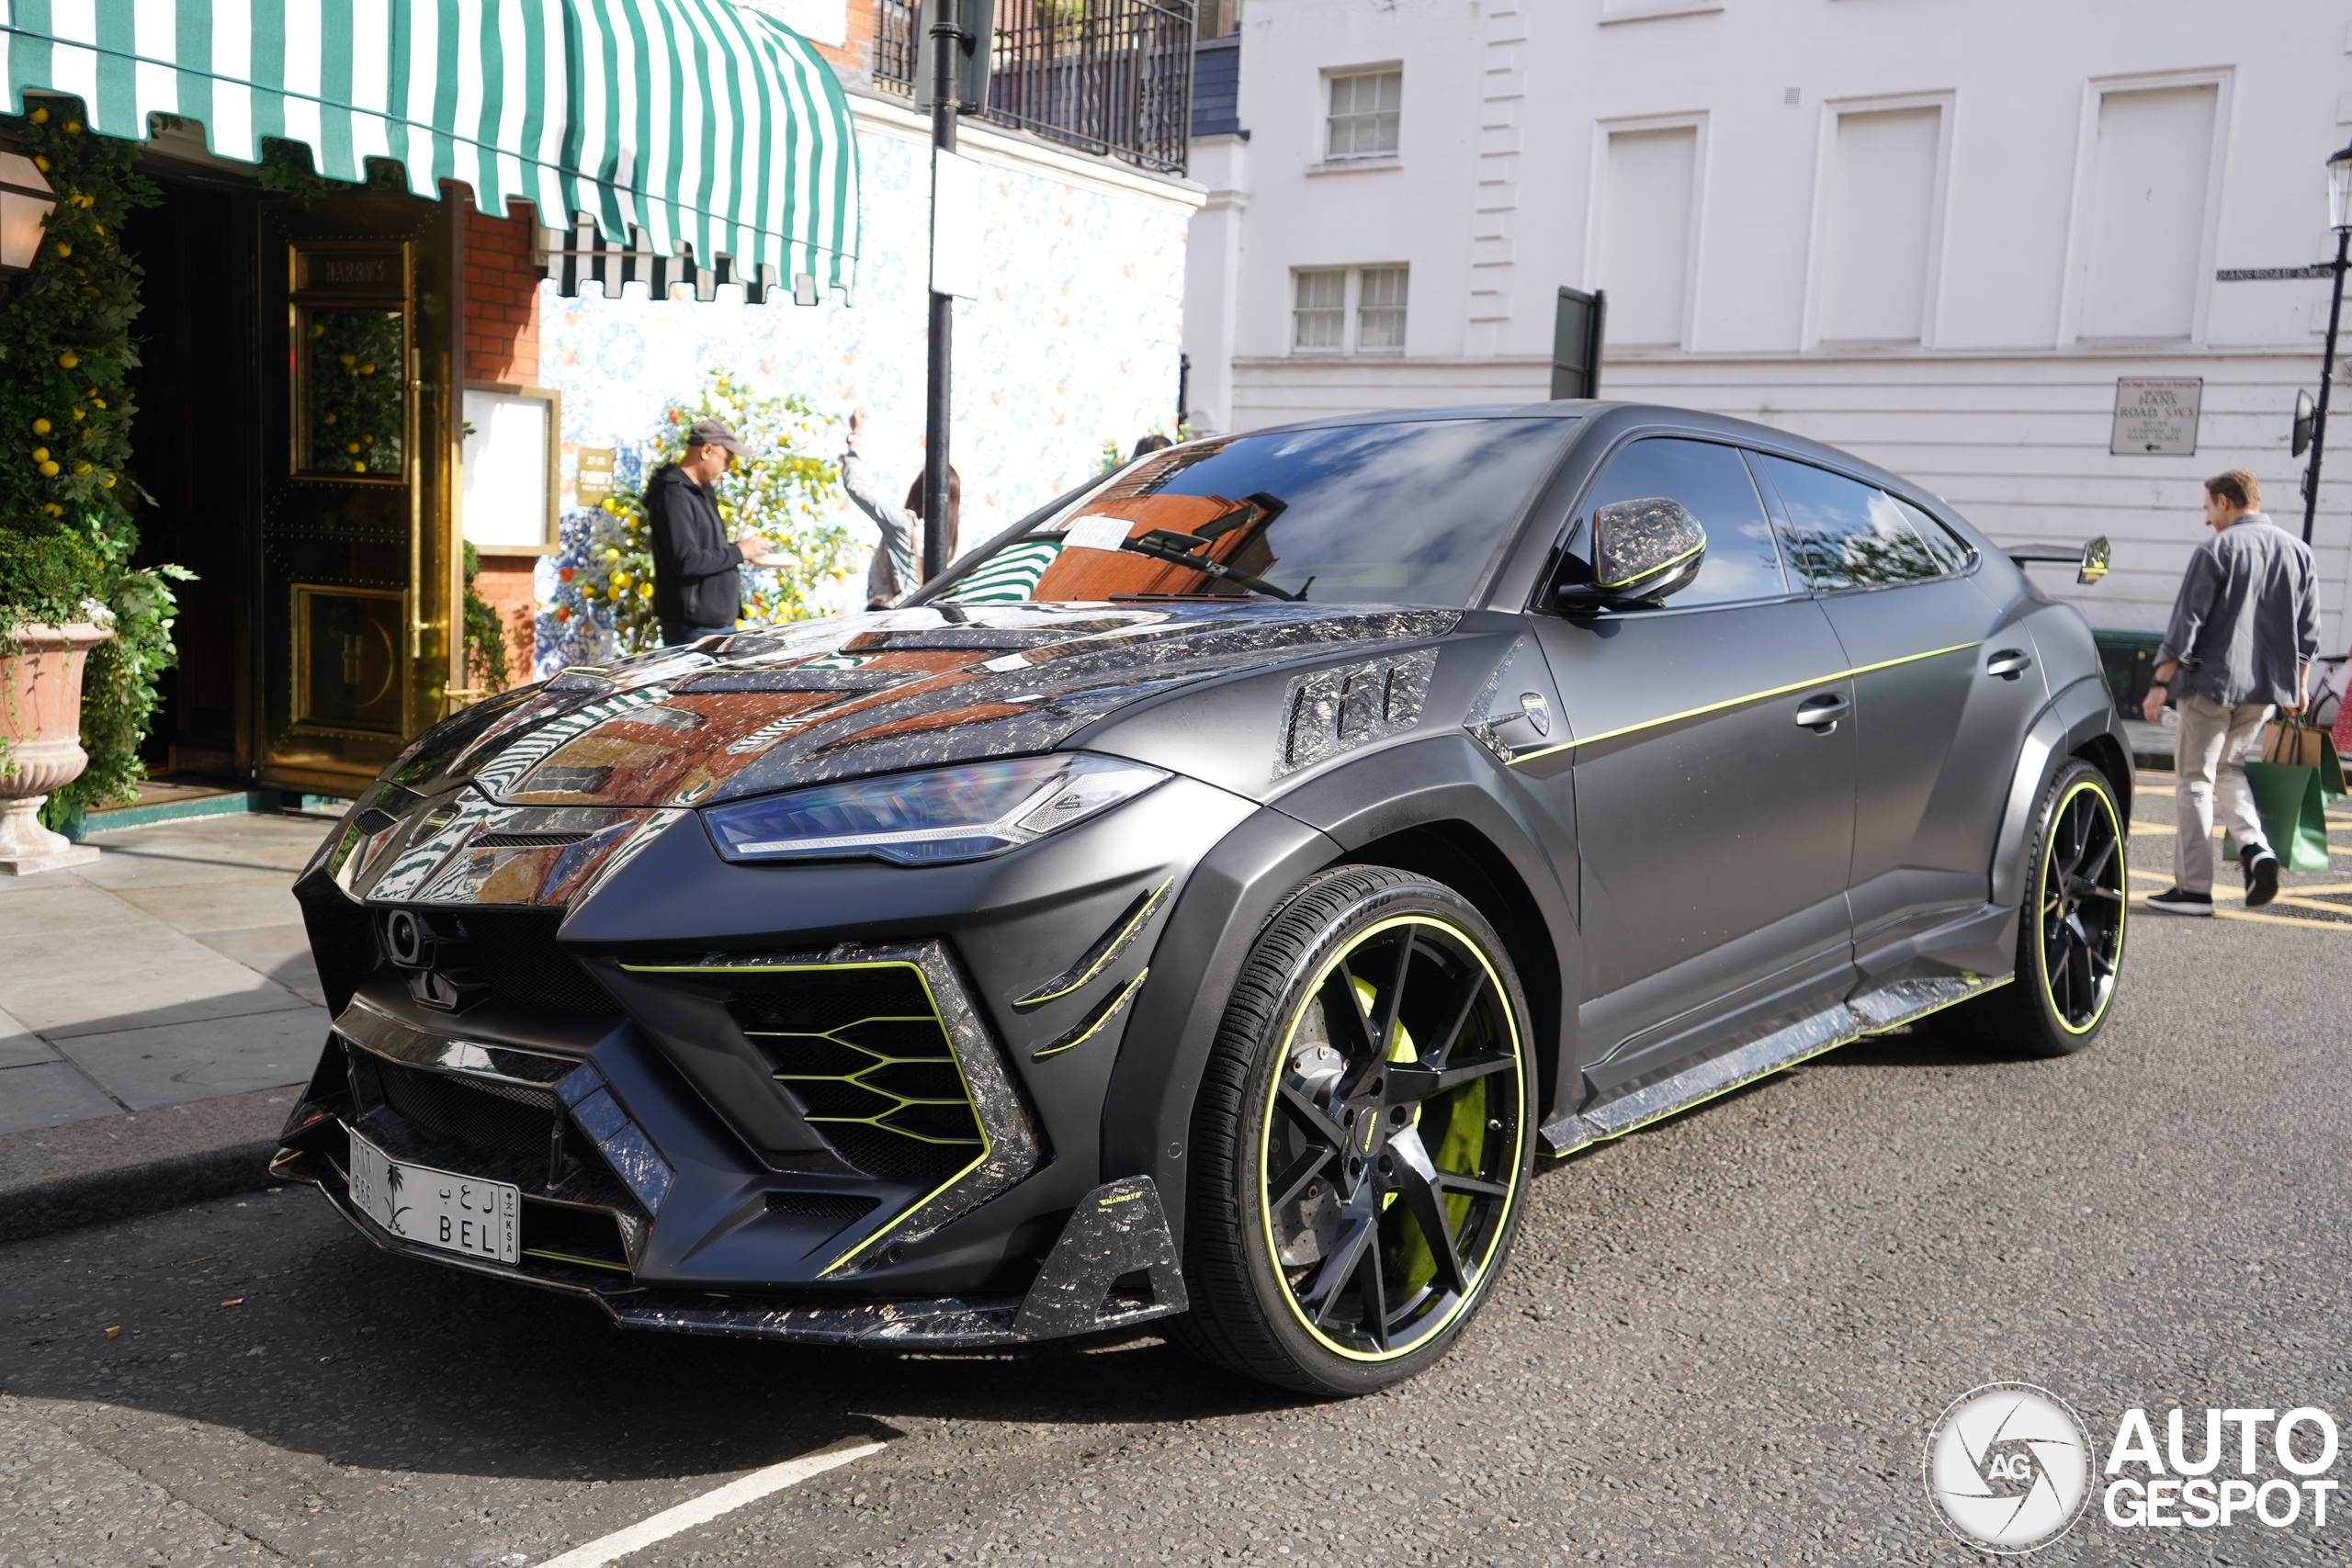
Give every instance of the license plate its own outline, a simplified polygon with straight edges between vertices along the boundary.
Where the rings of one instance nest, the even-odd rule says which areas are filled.
[[[515,1186],[395,1160],[356,1134],[351,1136],[350,1197],[355,1205],[394,1235],[438,1249],[508,1264],[519,1263],[519,1189]]]

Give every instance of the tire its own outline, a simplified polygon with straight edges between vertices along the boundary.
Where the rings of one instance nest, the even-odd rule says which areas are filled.
[[[1938,1032],[2022,1056],[2056,1057],[2082,1051],[2095,1040],[2110,1017],[2123,955],[2129,893],[2121,817],[2111,784],[2102,771],[2078,760],[2063,768],[2045,792],[2026,852],[2016,965],[2009,984],[1938,1017]]]
[[[1403,1382],[1442,1357],[1489,1293],[1505,1263],[1525,1199],[1535,1151],[1536,1077],[1525,1000],[1501,940],[1468,900],[1438,882],[1390,868],[1361,866],[1321,872],[1296,891],[1257,939],[1235,987],[1195,1101],[1184,1267],[1193,1310],[1171,1325],[1171,1338],[1213,1365],[1286,1389],[1342,1397]]]

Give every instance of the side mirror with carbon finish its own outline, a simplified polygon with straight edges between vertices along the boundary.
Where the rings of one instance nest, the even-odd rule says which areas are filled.
[[[1612,502],[1597,508],[1593,514],[1591,581],[1563,581],[1555,588],[1557,607],[1571,614],[1611,607],[1657,604],[1694,581],[1703,562],[1707,540],[1703,527],[1680,503],[1668,497],[1648,497]]]

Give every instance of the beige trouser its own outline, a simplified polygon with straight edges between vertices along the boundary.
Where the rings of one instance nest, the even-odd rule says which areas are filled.
[[[2219,818],[2237,841],[2243,861],[2254,846],[2269,849],[2239,754],[2257,735],[2273,710],[2266,704],[2227,706],[2191,694],[2177,698],[2177,726],[2175,740],[2176,805],[2176,884],[2181,890],[2211,893],[2214,875],[2213,829],[2218,800]]]

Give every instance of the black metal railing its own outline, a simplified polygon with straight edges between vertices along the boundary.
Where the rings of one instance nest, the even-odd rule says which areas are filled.
[[[1187,170],[1194,22],[1193,0],[999,0],[986,118],[1069,146],[1161,173],[1182,174]],[[876,87],[912,96],[919,55],[919,0],[877,0],[873,73]]]

